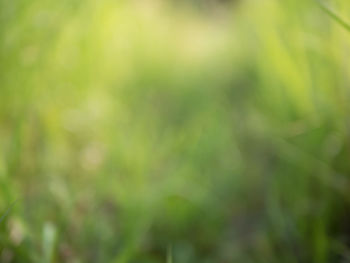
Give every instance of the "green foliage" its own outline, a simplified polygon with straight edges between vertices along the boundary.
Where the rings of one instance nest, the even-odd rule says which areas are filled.
[[[175,1],[47,0],[0,0],[0,225],[0,262],[113,262],[117,263],[198,262],[321,263],[346,261],[349,257],[349,211],[350,135],[348,115],[350,111],[349,68],[350,35],[347,20],[350,3],[344,0],[331,1],[324,4],[309,0],[185,1]],[[9,205],[15,200],[20,200],[9,210]]]

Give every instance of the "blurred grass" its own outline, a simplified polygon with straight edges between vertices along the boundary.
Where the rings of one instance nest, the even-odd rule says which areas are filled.
[[[349,259],[349,134],[349,33],[334,20],[346,21],[350,4],[344,0],[326,2],[336,13],[324,13],[316,1],[274,0],[216,1],[161,1],[61,0],[10,1],[0,0],[0,214],[6,216],[0,224],[0,262],[270,262],[343,262]],[[6,210],[15,199],[20,200],[7,215]]]

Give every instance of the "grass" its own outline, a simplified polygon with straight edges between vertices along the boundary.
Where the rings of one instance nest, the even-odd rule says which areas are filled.
[[[0,223],[7,217],[5,216],[9,216],[8,215],[11,211],[11,210],[15,204],[16,202],[16,201],[12,203],[0,218]]]
[[[0,0],[0,169],[0,262],[105,262],[126,263],[189,262],[300,263],[346,262],[349,257],[349,122],[349,62],[350,38],[347,20],[350,3],[344,0],[331,1],[324,4],[309,0],[257,0],[217,2],[211,1],[166,1],[54,0],[14,1]],[[14,205],[13,200],[22,200]]]
[[[348,31],[350,31],[350,24],[343,19],[340,15],[335,12],[329,7],[323,3],[321,2],[317,2],[320,6],[325,12],[327,14],[338,23]]]

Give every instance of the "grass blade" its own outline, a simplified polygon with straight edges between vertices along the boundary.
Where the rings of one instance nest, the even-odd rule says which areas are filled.
[[[350,32],[350,24],[346,21],[336,12],[331,8],[321,1],[316,1],[323,11],[339,24],[348,31]]]
[[[167,253],[167,258],[166,262],[169,263],[173,263],[172,247],[171,243],[169,246],[168,244]]]
[[[5,212],[1,217],[0,220],[0,224],[10,212],[17,201],[18,200],[15,201],[9,206]]]

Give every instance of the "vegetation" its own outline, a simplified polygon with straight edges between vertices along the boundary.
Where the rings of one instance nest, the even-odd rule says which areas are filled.
[[[350,177],[350,102],[350,32],[348,23],[350,2],[345,0],[324,1],[306,0],[184,1],[142,0],[138,1],[82,0],[0,0],[0,258],[0,262],[70,262],[151,263],[162,262],[183,263],[187,262],[300,263],[350,262]]]

